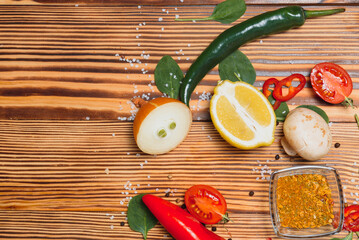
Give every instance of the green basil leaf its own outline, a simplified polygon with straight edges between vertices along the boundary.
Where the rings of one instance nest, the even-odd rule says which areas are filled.
[[[296,108],[307,108],[314,111],[320,115],[328,124],[329,122],[329,118],[325,111],[318,107],[313,105],[301,105]]]
[[[256,74],[255,70],[250,61],[245,54],[238,50],[237,50],[231,54],[222,61],[219,64],[219,73],[221,80],[229,80],[234,82],[239,80],[238,78],[242,79],[241,80],[250,84],[254,83],[256,79]]]
[[[286,117],[289,113],[289,109],[287,103],[285,102],[281,102],[280,106],[274,111],[276,116],[277,121],[281,122],[285,122],[284,121]],[[271,93],[271,94],[268,98],[269,101],[272,106],[274,104],[276,100],[274,99],[272,95],[272,91],[270,88],[269,90]]]
[[[178,21],[197,21],[212,20],[220,22],[226,24],[232,23],[238,19],[245,13],[246,9],[246,5],[244,0],[225,0],[217,5],[212,13],[212,15],[208,17],[203,18],[185,19],[176,18],[175,20]]]
[[[284,121],[289,112],[289,110],[288,106],[286,102],[281,102],[280,106],[274,111],[276,116],[277,121],[281,122],[285,122]],[[269,102],[273,105],[274,104],[276,100],[273,98],[272,93],[268,98]],[[271,90],[270,90],[271,92],[273,91]]]
[[[330,240],[352,240],[353,236],[353,232],[351,232],[344,238],[333,238]]]
[[[142,203],[142,198],[145,194],[139,194],[131,199],[129,203],[127,216],[128,218],[129,227],[134,231],[141,232],[145,240],[146,238],[147,240],[147,235],[148,231],[154,227],[158,222],[158,221],[143,202]]]
[[[246,5],[244,0],[226,0],[226,1],[219,3],[215,8],[211,16],[209,17],[216,21],[226,24],[230,24],[238,19],[245,13],[246,9]]]
[[[172,57],[168,55],[166,55],[162,57],[162,58],[158,63],[155,69],[154,74],[155,81],[156,85],[159,90],[160,91],[165,94],[172,98],[177,99],[179,94],[179,92],[180,84],[183,78],[183,73],[178,64],[174,61]]]

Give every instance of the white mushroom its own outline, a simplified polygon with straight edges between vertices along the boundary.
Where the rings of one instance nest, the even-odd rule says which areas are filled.
[[[307,160],[317,160],[321,158],[326,155],[329,151],[332,142],[332,138],[330,130],[328,125],[324,119],[317,113],[307,108],[296,108],[289,113],[285,121],[283,126],[284,136],[281,140],[281,143],[285,151],[288,155],[293,156],[297,154],[303,158]]]

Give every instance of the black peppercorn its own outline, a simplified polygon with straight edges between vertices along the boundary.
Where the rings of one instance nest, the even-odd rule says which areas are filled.
[[[279,160],[280,158],[279,154],[276,154],[275,156],[275,160]]]
[[[212,231],[216,231],[217,229],[214,225],[212,228]]]
[[[335,145],[335,148],[339,148],[340,147],[340,143],[335,143],[334,147]]]
[[[253,190],[252,192],[251,190],[249,193],[249,196],[253,196],[254,194]]]
[[[184,204],[182,204],[181,207],[182,209],[186,209],[186,205]]]
[[[170,195],[170,193],[168,191],[165,195],[165,197],[169,197]]]
[[[125,224],[125,222],[121,222],[120,225],[120,226],[124,226]]]

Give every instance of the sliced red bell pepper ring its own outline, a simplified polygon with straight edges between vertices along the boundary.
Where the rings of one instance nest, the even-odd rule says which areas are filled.
[[[283,102],[285,102],[293,98],[299,92],[304,88],[305,84],[307,81],[303,75],[298,73],[297,73],[290,75],[290,76],[283,79],[284,80],[279,81],[278,86],[275,87],[273,91],[273,97],[277,100]],[[283,96],[282,89],[283,86],[289,87],[289,91],[287,95]],[[295,79],[299,79],[300,82],[298,86],[297,87],[293,87],[292,85],[292,81]]]
[[[289,76],[280,81],[279,81],[278,85],[274,88],[273,93],[273,97],[277,100],[282,102],[287,101],[293,98],[297,93],[303,89],[306,83],[306,78],[301,74],[293,74]],[[282,87],[284,86],[289,87],[289,91],[287,95],[283,96],[282,91]],[[292,81],[295,79],[299,79],[300,83],[297,87],[293,87],[292,85]]]
[[[273,92],[269,91],[270,85],[274,84],[274,88],[273,89],[277,88],[278,84],[279,86],[279,81],[275,78],[268,78],[264,83],[262,89],[263,94],[268,98],[272,93]],[[275,99],[276,100],[274,104],[273,105],[273,109],[276,110],[280,106],[281,102]],[[280,87],[280,92],[282,95],[282,90]]]

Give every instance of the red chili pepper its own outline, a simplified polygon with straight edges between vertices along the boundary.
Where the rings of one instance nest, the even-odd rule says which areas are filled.
[[[273,97],[277,100],[282,102],[290,100],[292,98],[300,91],[304,88],[306,81],[305,77],[303,75],[299,74],[293,74],[289,76],[280,81],[279,82],[276,86],[273,91]],[[289,91],[287,95],[283,96],[282,93],[282,87],[285,86],[289,87]],[[293,87],[291,84],[294,79],[299,79],[300,83],[297,87]]]
[[[149,209],[159,221],[172,236],[177,240],[223,240],[225,239],[217,235],[206,228],[196,219],[185,210],[178,206],[159,197],[153,195],[147,194],[142,197],[142,200]]]
[[[275,78],[268,78],[264,83],[262,89],[263,93],[267,98],[271,95],[271,91],[269,91],[270,85],[274,84],[273,85],[275,86],[274,89],[279,85],[279,81]],[[281,102],[275,99],[276,100],[274,104],[273,105],[273,109],[276,110],[280,106]],[[280,87],[280,92],[282,95],[282,90]]]

